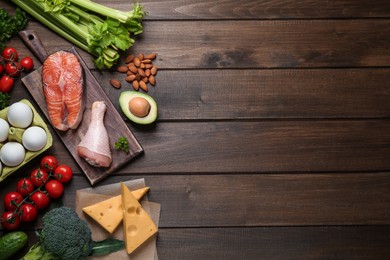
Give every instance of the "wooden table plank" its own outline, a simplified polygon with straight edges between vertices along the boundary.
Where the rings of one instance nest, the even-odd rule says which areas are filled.
[[[186,120],[208,120],[251,119],[316,118],[390,118],[390,93],[388,84],[383,84],[390,81],[390,69],[369,68],[371,69],[312,69],[261,70],[257,69],[245,70],[161,70],[156,77],[158,83],[154,88],[150,88],[149,94],[153,96],[159,105],[159,121]],[[123,73],[100,73],[95,71],[94,74],[98,79],[113,103],[119,109],[118,98],[122,91],[132,89],[131,84],[126,82]],[[122,81],[122,89],[118,90],[113,88],[108,81],[111,77]]]
[[[227,172],[238,173],[242,172],[325,171],[380,171],[390,169],[390,120],[356,121],[323,121],[241,122],[159,123],[155,128],[147,130],[135,129],[135,135],[143,146],[145,151],[144,155],[122,169],[121,173],[129,173],[133,172],[144,173],[168,173],[173,172],[183,174],[197,172],[207,173],[220,172]]]
[[[293,21],[289,20],[271,21],[258,21],[254,20],[240,21],[148,21],[144,23],[144,33],[136,39],[137,43],[128,51],[133,53],[144,52],[158,52],[158,57],[155,63],[161,69],[193,69],[200,68],[204,69],[219,68],[244,69],[263,68],[302,68],[325,67],[367,67],[388,66],[390,62],[390,50],[387,46],[390,41],[390,21],[385,19],[357,20],[308,20]],[[28,29],[35,30],[42,39],[53,39],[43,42],[49,53],[56,50],[68,48],[72,45],[37,23],[30,23]],[[79,52],[90,68],[94,66],[90,55],[84,52]]]
[[[116,172],[116,174],[167,174],[171,173],[182,174],[199,173],[210,174],[223,172],[236,174],[245,173],[272,172],[325,172],[382,171],[388,171],[390,167],[390,120],[339,120],[257,121],[251,122],[245,121],[233,122],[161,122],[151,127],[141,127],[129,125],[135,136],[143,146],[145,153]],[[61,161],[67,161],[73,167],[77,168],[55,134],[53,140],[53,146],[49,151],[56,155]]]
[[[148,14],[144,20],[162,20],[167,19],[172,20],[205,19],[219,20],[228,19],[317,19],[340,18],[377,18],[381,17],[386,18],[390,17],[390,6],[388,0],[377,0],[373,3],[365,0],[333,0],[329,1],[315,0],[303,0],[298,2],[294,0],[273,0],[269,1],[249,0],[242,0],[239,2],[232,0],[219,1],[215,0],[210,0],[206,2],[201,0],[180,0],[174,1],[164,0],[160,1],[150,0],[142,0],[141,2]],[[112,1],[100,0],[96,0],[96,2],[121,10],[131,10],[132,4],[127,0],[118,0]],[[10,3],[1,3],[7,10],[12,11],[14,6]]]
[[[316,226],[343,225],[390,225],[390,193],[390,172],[381,173],[331,173],[305,174],[301,173],[291,174],[251,174],[229,175],[225,174],[209,175],[166,175],[162,176],[156,175],[144,176],[140,175],[114,176],[102,181],[101,185],[115,183],[132,179],[144,178],[147,185],[151,188],[148,194],[149,200],[159,203],[163,205],[159,224],[161,228],[237,227]],[[75,207],[75,190],[89,187],[87,179],[77,174],[71,184],[67,186],[62,200],[65,206]],[[6,185],[2,185],[1,196],[15,188],[18,179],[16,176],[8,180]],[[34,229],[31,225],[26,225],[26,228]],[[39,220],[37,227],[41,225]]]
[[[309,19],[332,18],[350,18],[373,17],[390,17],[390,6],[388,1],[384,0],[379,0],[374,3],[363,0],[334,0],[330,1],[312,0],[295,1],[293,0],[274,0],[270,1],[248,0],[242,0],[239,2],[233,0],[221,1],[184,0],[176,1],[165,1],[143,0],[142,2],[148,12],[147,20],[151,19],[155,20],[162,19],[194,19],[272,19]],[[126,9],[126,4],[114,3],[116,5]]]
[[[160,259],[246,259],[250,260],[261,259],[387,259],[390,252],[389,244],[390,226],[336,227],[286,227],[256,228],[196,229],[161,229],[157,245]]]

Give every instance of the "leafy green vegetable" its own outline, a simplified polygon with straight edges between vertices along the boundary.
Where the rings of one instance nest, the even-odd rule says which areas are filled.
[[[142,20],[146,13],[143,8],[139,3],[135,3],[131,11],[125,12],[102,5],[89,0],[11,0],[13,2],[43,24],[58,34],[82,49],[95,56],[95,64],[99,69],[110,68],[116,63],[119,57],[119,51],[124,51],[131,47],[134,43],[134,39],[131,38],[131,34],[136,35],[143,32],[142,25]]]
[[[11,98],[9,94],[7,93],[0,92],[0,110],[1,110],[9,106],[10,104],[10,98]]]
[[[51,260],[59,259],[66,260],[71,260],[84,259],[88,256],[93,254],[98,255],[102,255],[111,253],[120,250],[124,248],[124,242],[120,240],[114,240],[108,239],[96,242],[92,240],[91,232],[86,222],[79,218],[77,214],[73,209],[66,207],[58,207],[47,212],[42,218],[43,224],[43,228],[38,234],[40,238],[39,242],[31,247],[29,251],[21,260],[36,260],[34,259]]]
[[[119,137],[117,141],[115,143],[115,149],[118,150],[122,150],[126,152],[127,153],[129,153],[129,145],[128,141],[126,137],[122,136],[123,137]]]
[[[0,8],[0,51],[2,51],[5,47],[6,42],[19,31],[23,29],[26,26],[27,22],[26,13],[22,10],[18,8],[17,7],[14,16],[9,15],[7,11],[4,9]]]
[[[105,239],[107,240],[98,241],[93,243],[92,253],[90,254],[91,256],[104,255],[121,250],[125,248],[125,244],[123,240],[111,239]]]

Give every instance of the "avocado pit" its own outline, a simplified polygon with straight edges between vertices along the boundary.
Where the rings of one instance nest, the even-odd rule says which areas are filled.
[[[148,115],[151,107],[150,104],[145,98],[141,97],[134,97],[129,101],[128,106],[131,113],[138,117],[144,117]]]
[[[150,96],[146,94],[135,91],[123,91],[120,95],[119,100],[119,104],[122,111],[127,117],[129,119],[133,122],[139,124],[151,124],[156,120],[157,116],[157,104],[154,99]]]

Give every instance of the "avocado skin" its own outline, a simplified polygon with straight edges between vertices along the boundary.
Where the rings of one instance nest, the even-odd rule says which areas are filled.
[[[134,91],[123,91],[120,95],[119,100],[119,104],[123,113],[133,122],[135,123],[144,125],[153,123],[157,118],[157,104],[154,99],[150,96],[146,94]],[[138,117],[131,113],[131,112],[128,107],[129,102],[133,97],[138,97],[145,98],[149,103],[151,107],[150,106],[150,111],[148,115],[144,117]]]

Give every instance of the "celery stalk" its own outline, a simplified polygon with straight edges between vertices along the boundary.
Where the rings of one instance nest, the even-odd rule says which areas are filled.
[[[56,24],[51,21],[54,19],[47,19],[47,15],[35,6],[28,4],[32,4],[30,2],[21,0],[13,0],[11,1],[20,7],[20,8],[24,10],[47,27],[74,44],[78,47],[88,52],[89,50],[88,46],[73,36],[69,34],[61,28],[56,25]]]
[[[130,36],[132,34],[136,35],[142,32],[142,26],[141,22],[145,13],[142,6],[135,2],[133,10],[126,12],[107,7],[89,0],[65,0],[61,1],[51,0],[10,0],[15,4],[28,13],[40,22],[73,44],[95,56],[95,65],[100,69],[105,68],[110,68],[116,63],[120,56],[119,51],[123,51],[131,47],[134,41]]]

